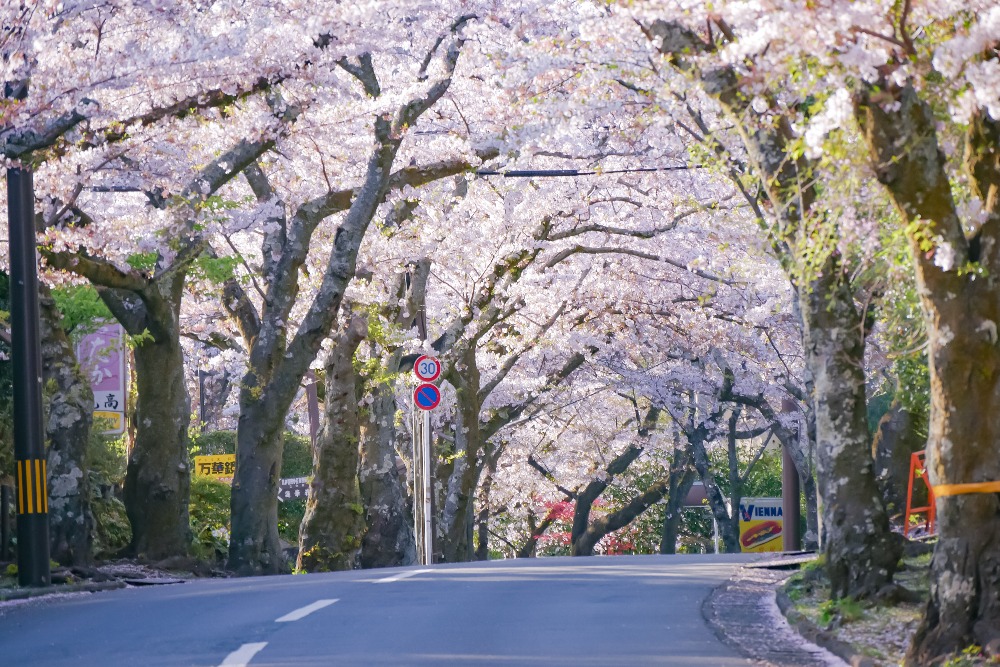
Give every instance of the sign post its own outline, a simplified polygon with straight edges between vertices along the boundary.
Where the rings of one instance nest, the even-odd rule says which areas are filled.
[[[414,373],[421,382],[414,391],[413,396],[412,430],[413,436],[415,533],[420,564],[426,565],[433,563],[433,511],[431,485],[431,475],[430,411],[439,405],[441,397],[439,388],[431,383],[441,375],[441,361],[425,355],[418,358],[414,365]]]

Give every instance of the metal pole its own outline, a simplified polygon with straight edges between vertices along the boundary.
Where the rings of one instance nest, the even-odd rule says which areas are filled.
[[[422,438],[420,432],[421,423],[417,415],[417,408],[411,404],[410,418],[413,452],[412,466],[413,482],[413,507],[415,544],[418,564],[425,565],[424,556],[423,523],[422,515],[423,507],[422,494],[423,490],[422,477],[423,473],[422,454]]]
[[[198,370],[199,384],[199,430],[201,433],[205,433],[207,429],[205,410],[205,386],[206,372],[201,369]]]
[[[800,516],[800,480],[792,457],[786,446],[782,446],[782,515],[783,551],[798,551],[801,547],[799,532]],[[787,399],[782,399],[782,412],[794,412],[796,408],[795,404]],[[795,437],[799,437],[799,429],[797,428]]]
[[[44,586],[50,584],[48,499],[42,403],[42,375],[39,330],[39,312],[34,217],[33,179],[30,171],[13,168],[7,170],[12,341],[15,473],[17,493],[18,577],[21,586]]]
[[[431,474],[430,417],[429,411],[424,410],[422,434],[423,442],[423,453],[422,457],[423,469],[423,502],[424,544],[425,560],[423,564],[428,565],[433,563],[433,538],[431,496]]]

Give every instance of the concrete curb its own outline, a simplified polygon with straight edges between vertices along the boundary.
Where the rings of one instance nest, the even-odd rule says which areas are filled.
[[[840,657],[805,639],[790,625],[775,603],[776,588],[791,574],[788,570],[743,567],[737,570],[731,578],[713,590],[703,602],[702,613],[708,625],[722,641],[746,657],[755,665],[773,667],[828,667],[845,664]]]
[[[40,588],[24,588],[0,589],[0,602],[49,596],[49,595],[84,592],[96,592],[124,588],[128,585],[123,581],[108,581],[106,582],[84,582],[73,584],[63,584]]]
[[[777,584],[775,591],[775,602],[791,627],[806,640],[824,648],[842,659],[853,667],[880,667],[878,663],[871,658],[857,652],[853,645],[838,639],[827,631],[817,627],[809,620],[794,610],[794,604],[784,590],[784,582]]]

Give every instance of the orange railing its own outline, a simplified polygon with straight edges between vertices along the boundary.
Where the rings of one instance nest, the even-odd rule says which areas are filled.
[[[906,512],[904,518],[904,536],[908,536],[911,525],[910,520],[911,516],[922,514],[926,515],[925,528],[929,534],[935,531],[935,500],[933,490],[930,484],[925,464],[925,452],[921,451],[911,454],[906,507]],[[913,502],[914,480],[918,477],[922,479],[927,489],[928,502],[926,506],[912,507]]]

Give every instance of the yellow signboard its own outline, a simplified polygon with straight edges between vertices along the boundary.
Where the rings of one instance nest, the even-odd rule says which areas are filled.
[[[122,412],[115,412],[98,410],[93,412],[94,421],[102,420],[107,428],[102,432],[107,433],[122,433],[124,429],[123,419],[124,415]]]
[[[235,471],[236,461],[236,454],[217,455],[194,456],[194,472],[195,476],[212,477],[221,481],[232,482]]]
[[[779,552],[784,550],[783,535],[782,498],[744,498],[740,504],[740,543],[742,552]]]

